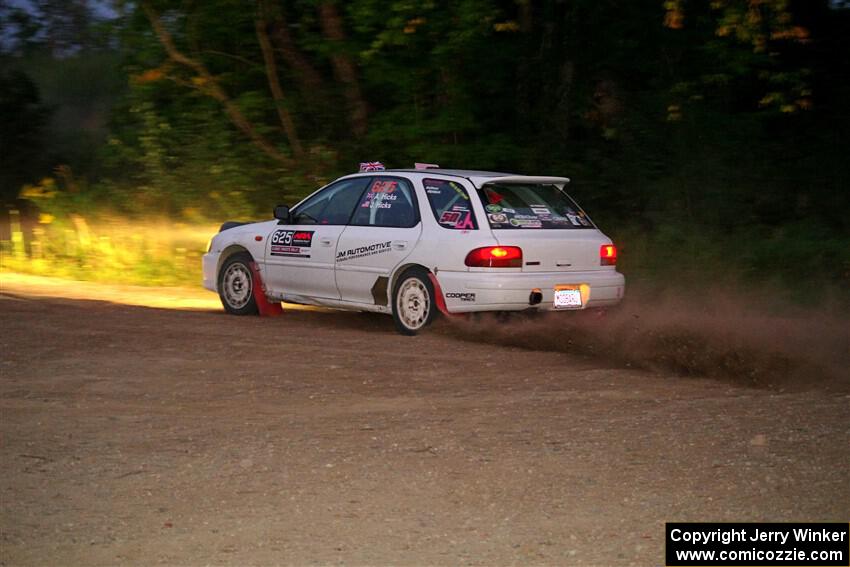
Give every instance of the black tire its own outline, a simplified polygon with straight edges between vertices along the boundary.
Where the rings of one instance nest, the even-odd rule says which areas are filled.
[[[426,270],[419,268],[411,268],[399,277],[393,289],[392,302],[392,313],[396,328],[401,334],[411,336],[416,334],[430,325],[434,318],[437,310],[434,288]]]
[[[219,270],[217,287],[222,304],[226,312],[235,315],[258,315],[258,308],[253,294],[255,282],[251,268],[253,259],[248,252],[239,252],[228,257]]]

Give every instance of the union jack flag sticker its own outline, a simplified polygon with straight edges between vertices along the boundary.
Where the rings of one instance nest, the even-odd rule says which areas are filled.
[[[360,165],[359,171],[362,172],[385,171],[385,166],[380,162],[377,161],[373,162],[361,162]]]

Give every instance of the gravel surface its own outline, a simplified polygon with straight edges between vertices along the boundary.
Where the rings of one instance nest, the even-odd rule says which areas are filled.
[[[0,565],[154,564],[185,565],[343,564],[348,565],[663,565],[664,521],[847,521],[850,502],[850,396],[818,390],[780,393],[661,373],[624,370],[605,360],[463,340],[445,323],[417,338],[397,336],[389,317],[326,311],[289,311],[276,318],[237,318],[215,311],[166,310],[79,299],[53,298],[4,285],[0,301]]]

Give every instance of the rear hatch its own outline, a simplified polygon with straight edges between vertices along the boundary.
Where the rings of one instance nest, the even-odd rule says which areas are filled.
[[[600,247],[612,242],[597,229],[585,212],[557,185],[544,183],[506,183],[495,182],[484,184],[479,192],[486,211],[488,221],[499,244],[505,246],[519,246],[523,252],[523,272],[566,272],[604,269],[600,261]]]

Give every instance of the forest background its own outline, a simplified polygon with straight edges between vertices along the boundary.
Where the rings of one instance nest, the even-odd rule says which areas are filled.
[[[850,301],[850,3],[839,0],[510,0],[350,0],[166,1],[0,0],[0,262],[4,270],[141,284],[200,284],[200,259],[208,239],[224,220],[268,219],[275,204],[291,204],[337,176],[355,171],[359,162],[380,160],[390,167],[410,167],[417,160],[447,167],[570,176],[569,191],[621,248],[621,267],[633,285],[644,289],[722,287],[770,290],[798,302]]]

